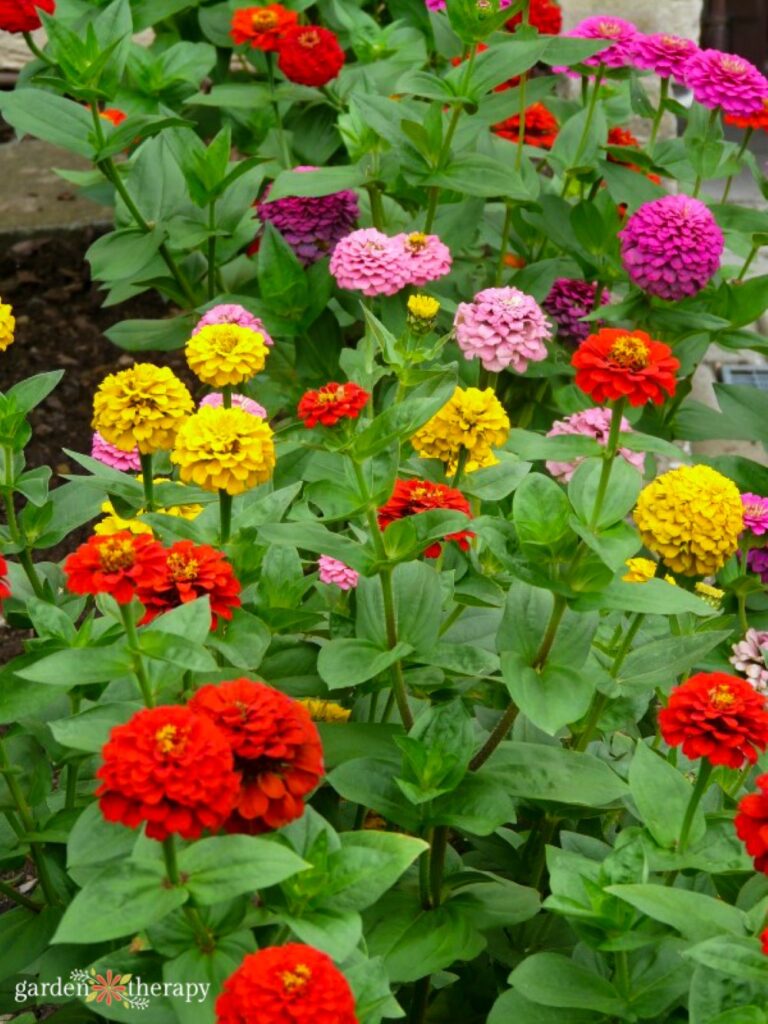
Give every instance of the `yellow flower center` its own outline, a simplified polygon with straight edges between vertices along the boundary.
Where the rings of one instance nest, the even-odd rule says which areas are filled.
[[[277,15],[273,11],[263,10],[259,10],[253,13],[251,20],[252,27],[258,31],[267,31],[276,27],[278,23]]]
[[[682,49],[686,48],[686,40],[674,36],[662,35],[661,40],[665,46],[669,48]]]
[[[185,735],[179,736],[179,730],[175,725],[167,724],[156,731],[155,738],[158,750],[162,753],[167,754],[178,754],[183,750],[186,744],[186,739]]]
[[[640,370],[647,366],[649,359],[649,350],[647,346],[641,339],[631,335],[626,335],[618,338],[611,347],[609,354],[610,360],[627,369]]]
[[[619,25],[610,21],[605,21],[600,23],[599,30],[603,36],[612,38],[620,36],[621,29]]]
[[[193,580],[197,578],[199,569],[199,564],[197,560],[193,559],[187,559],[182,555],[178,553],[173,553],[168,556],[167,565],[170,577],[175,581]]]
[[[99,547],[99,558],[102,570],[106,572],[114,572],[131,568],[136,560],[132,541],[128,539],[112,539]]]
[[[344,396],[344,389],[343,385],[339,385],[334,389],[325,388],[318,391],[318,399],[321,403],[328,404],[343,400]]]
[[[427,244],[427,235],[422,232],[414,232],[408,235],[407,244],[407,248],[412,252],[419,252],[425,248]]]
[[[711,689],[708,694],[711,703],[716,709],[721,710],[727,709],[733,704],[735,697],[729,686],[725,684],[721,684]]]
[[[321,40],[317,31],[313,29],[309,29],[300,35],[297,40],[300,46],[310,49],[318,45]]]
[[[737,57],[729,55],[724,55],[720,61],[722,69],[741,74],[745,69],[745,65],[743,61]]]
[[[302,963],[298,963],[293,970],[281,972],[280,977],[286,992],[291,993],[299,991],[305,987],[312,975],[310,968]]]

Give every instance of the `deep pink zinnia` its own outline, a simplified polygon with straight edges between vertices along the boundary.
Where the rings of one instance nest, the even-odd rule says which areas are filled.
[[[768,96],[768,81],[758,69],[743,57],[713,49],[707,49],[696,52],[685,65],[684,84],[693,91],[695,100],[710,109],[721,107],[725,113],[733,116],[744,117],[763,111],[763,98]]]
[[[476,294],[472,303],[459,303],[454,321],[456,340],[468,361],[478,357],[485,369],[494,373],[509,368],[524,374],[529,362],[537,362],[546,358],[547,352],[545,342],[551,338],[551,329],[548,321],[534,298],[513,287],[486,288]]]
[[[605,49],[592,56],[582,59],[581,64],[591,67],[602,66],[609,69],[621,68],[631,63],[631,47],[638,35],[638,28],[622,18],[606,15],[585,18],[564,36],[589,39],[603,39],[612,44]],[[572,77],[579,77],[579,73],[567,67],[557,67],[555,71],[564,72]]]
[[[335,585],[345,591],[355,588],[359,581],[359,573],[339,560],[327,555],[321,555],[318,560],[319,580],[326,585]]]
[[[330,260],[330,270],[340,288],[361,291],[365,296],[393,295],[409,283],[410,270],[403,255],[402,248],[395,240],[374,228],[366,228],[354,231],[339,241]]]
[[[140,456],[137,448],[127,452],[117,448],[105,440],[99,433],[95,432],[92,439],[91,457],[105,465],[123,472],[138,472],[141,468]]]
[[[578,435],[595,438],[604,448],[608,442],[612,413],[608,407],[594,407],[575,413],[560,420],[555,421],[546,436],[551,437],[567,435]],[[546,467],[553,477],[564,483],[568,483],[585,457],[578,457],[570,461],[546,461]],[[621,447],[616,454],[642,473],[644,469],[645,455],[641,452],[635,452],[630,449]],[[632,428],[626,417],[621,418],[621,433],[632,433]]]
[[[747,561],[748,568],[760,576],[762,583],[768,585],[768,549],[764,548],[753,548],[748,552]]]
[[[275,343],[265,328],[263,321],[238,304],[230,303],[223,303],[215,306],[208,310],[200,319],[192,331],[193,336],[207,326],[226,324],[232,324],[253,330],[262,335],[267,346],[271,346]]]
[[[750,531],[754,536],[762,536],[768,532],[768,498],[747,492],[742,494],[741,498],[744,508],[744,521],[745,529]]]
[[[421,286],[438,279],[449,273],[452,265],[452,258],[449,248],[435,235],[429,235],[418,231],[407,234],[403,233],[394,237],[393,241],[401,247],[404,262],[409,272],[409,285]]]
[[[563,342],[578,345],[596,328],[596,324],[583,321],[582,318],[594,310],[598,284],[579,279],[559,278],[553,284],[542,304],[544,311],[556,322],[558,339]],[[611,297],[604,291],[600,298],[600,306],[609,303]]]
[[[692,40],[673,35],[660,33],[647,35],[638,34],[630,47],[631,62],[640,69],[652,71],[663,78],[674,77],[682,82],[685,66],[691,57],[699,51],[698,45]]]

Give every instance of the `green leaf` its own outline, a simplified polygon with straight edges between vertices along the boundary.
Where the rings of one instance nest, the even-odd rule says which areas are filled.
[[[521,543],[551,548],[569,532],[570,506],[566,494],[554,480],[539,473],[531,473],[521,483],[515,493],[513,503],[513,520]]]
[[[418,829],[420,822],[418,812],[403,799],[403,794],[394,781],[393,777],[398,767],[393,762],[365,757],[347,760],[327,775],[327,781],[342,798],[372,809],[387,819],[412,832]]]
[[[124,320],[110,327],[103,333],[118,347],[130,352],[157,351],[171,351],[181,348],[189,338],[191,331],[191,322],[185,315],[166,319],[152,320]]]
[[[468,774],[455,790],[433,799],[426,812],[427,822],[434,826],[441,825],[456,828],[474,835],[483,836],[490,835],[502,825],[515,820],[515,803],[499,775],[488,774]]]
[[[437,641],[442,617],[441,609],[442,599],[439,574],[429,565],[419,562],[401,563],[395,567],[392,577],[395,617],[399,639],[410,644],[421,653],[432,649]],[[388,647],[382,587],[380,578],[360,579],[356,595],[357,603],[356,632],[358,637],[369,640],[381,649]]]
[[[362,922],[359,913],[350,911],[344,912],[331,907],[305,912],[300,916],[282,913],[281,919],[295,934],[301,941],[325,952],[335,960],[343,961],[349,957],[362,938]]]
[[[547,1024],[565,1024],[562,1014],[558,1008],[542,1006],[527,999],[518,991],[513,989],[502,994],[493,1005],[486,1024]],[[567,1024],[593,1024],[594,1016],[587,1011],[571,1011],[568,1016]]]
[[[214,1024],[216,995],[222,990],[225,981],[241,964],[244,956],[255,951],[256,945],[251,932],[245,930],[217,938],[216,949],[204,952],[198,948],[189,949],[163,964],[163,979],[166,984],[183,986],[184,997],[173,998],[174,1015],[180,1024]]]
[[[711,616],[716,614],[714,609],[701,599],[679,587],[669,584],[662,580],[654,578],[644,583],[632,583],[616,580],[602,591],[581,595],[572,605],[577,609],[583,611],[595,609],[603,611],[608,610],[617,610],[659,615],[677,615],[690,612],[698,616]]]
[[[536,198],[536,193],[523,173],[515,170],[512,162],[506,163],[480,153],[455,157],[445,170],[434,172],[424,179],[424,184],[430,187],[438,187],[460,192],[466,195],[488,198],[502,197],[509,200],[530,201]]]
[[[353,639],[336,639],[328,642],[321,648],[318,658],[318,673],[329,688],[333,690],[357,685],[383,672],[396,662],[412,652],[413,648],[410,644],[399,643],[392,649],[382,650],[369,641]]]
[[[64,374],[63,369],[34,375],[15,384],[7,391],[6,396],[13,399],[17,408],[20,412],[27,413],[38,406],[58,385]]]
[[[634,689],[646,689],[659,686],[666,692],[676,683],[676,677],[698,665],[708,653],[731,635],[731,630],[713,630],[694,634],[671,637],[646,643],[631,652],[621,666],[617,679],[622,686]]]
[[[402,726],[392,724],[349,721],[345,723],[316,723],[322,741],[325,769],[330,770],[343,763],[358,757],[364,750],[369,757],[386,759],[397,757],[397,749],[394,743],[394,737],[404,735]]]
[[[2,947],[0,958],[0,980],[19,974],[36,961],[48,948],[61,916],[60,911],[48,907],[37,913],[20,907],[5,910],[0,917],[0,943]]]
[[[517,580],[508,590],[502,618],[497,637],[497,647],[500,652],[514,652],[527,665],[533,665],[545,633],[555,601],[551,592]]]
[[[569,723],[579,720],[588,711],[595,688],[595,680],[589,672],[563,666],[546,664],[540,672],[529,666],[514,651],[503,652],[501,659],[502,674],[510,695],[523,714],[538,727],[550,735],[556,735],[559,730]]]
[[[126,721],[143,706],[137,702],[109,703],[94,706],[73,716],[49,722],[48,726],[57,742],[68,748],[93,753],[99,753],[106,742],[113,727]]]
[[[628,794],[628,788],[621,778],[604,762],[589,754],[533,743],[507,742],[500,745],[486,764],[484,771],[489,771],[505,783],[511,795],[525,799],[594,807],[608,806]]]
[[[642,820],[657,843],[662,847],[674,848],[678,841],[682,822],[692,794],[692,788],[679,771],[661,756],[651,751],[645,743],[638,741],[629,772],[629,783],[632,797]],[[706,825],[703,810],[698,806],[693,821],[690,838],[693,845],[704,836]]]
[[[142,631],[140,635],[140,649],[150,658],[169,663],[185,670],[196,672],[203,672],[214,671],[217,667],[217,663],[212,654],[203,647],[195,645],[181,638],[175,639],[171,634],[158,630],[153,629]]]
[[[77,102],[41,89],[23,87],[0,95],[0,111],[5,119],[21,134],[28,134],[89,159],[93,157],[94,149],[89,137],[92,130],[91,114],[88,109]]]
[[[124,641],[120,641],[107,647],[70,649],[54,653],[21,670],[17,674],[23,678],[67,689],[80,685],[96,682],[105,682],[132,671],[132,656],[127,652]]]
[[[83,885],[86,879],[95,876],[107,862],[122,861],[127,859],[136,843],[136,832],[120,824],[106,821],[96,800],[83,810],[71,831],[67,845],[67,869],[71,876],[79,885]]]
[[[258,274],[259,286],[263,301],[267,307],[287,319],[297,319],[303,314],[310,302],[308,281],[301,264],[291,248],[269,221],[263,228],[258,256]]]
[[[287,197],[315,197],[326,196],[344,190],[354,189],[364,183],[365,175],[361,168],[355,165],[342,165],[322,168],[310,171],[283,171],[278,175],[270,189],[269,201]]]
[[[341,848],[331,853],[327,860],[326,878],[323,890],[323,902],[336,911],[360,911],[372,905],[387,892],[414,861],[428,848],[428,844],[419,839],[394,833],[371,831],[341,833]]]
[[[259,538],[272,544],[286,544],[319,554],[327,554],[340,560],[364,575],[369,575],[373,569],[374,561],[366,550],[360,545],[348,538],[333,532],[319,522],[303,522],[299,523],[269,523],[259,526]]]
[[[756,940],[737,937],[739,933],[732,928],[726,929],[732,933],[727,937],[722,935],[710,938],[683,952],[683,956],[705,966],[708,969],[726,974],[732,977],[759,984],[768,987],[768,961],[762,952],[759,944]]]
[[[716,899],[703,893],[657,884],[627,884],[607,886],[605,890],[628,903],[647,916],[678,930],[683,936],[693,941],[700,941],[719,935],[718,942],[728,942],[721,933],[725,932],[732,936],[743,936],[745,932],[745,918],[743,912],[720,899]],[[764,970],[763,977],[768,981],[768,966],[763,962]],[[722,971],[724,967],[720,966],[716,968]]]
[[[616,458],[613,463],[608,485],[595,526],[599,529],[604,529],[623,519],[626,514],[634,508],[643,483],[641,474],[623,458]],[[568,485],[568,496],[574,509],[581,520],[585,523],[591,523],[595,506],[604,460],[591,458],[584,461],[576,470]]]
[[[307,863],[286,847],[267,839],[241,835],[228,835],[200,840],[183,851],[179,857],[179,867],[185,878],[184,885],[194,899],[203,906],[227,900],[244,893],[252,893],[276,884],[308,867]]]
[[[569,461],[579,457],[598,456],[603,450],[601,446],[594,438],[574,435],[562,435],[549,437],[517,428],[512,428],[506,449],[514,452],[524,459],[533,461],[544,460],[559,461]]]
[[[594,1010],[604,1014],[623,1016],[624,1004],[614,986],[603,977],[565,957],[554,953],[541,952],[529,956],[517,966],[508,979],[514,988],[530,1001],[553,1007],[584,1009]]]

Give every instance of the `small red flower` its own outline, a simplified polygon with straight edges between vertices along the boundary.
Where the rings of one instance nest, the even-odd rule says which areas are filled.
[[[303,798],[315,788],[324,771],[322,746],[318,732],[306,709],[296,701],[263,683],[244,679],[203,686],[188,703],[191,711],[208,717],[225,736],[234,754],[236,767],[241,774],[241,785],[234,810],[225,825],[228,831],[255,834],[279,828],[302,815],[304,810]]]
[[[69,590],[76,594],[111,594],[119,604],[129,604],[136,594],[139,587],[151,589],[164,579],[166,551],[150,534],[135,535],[126,530],[114,534],[93,536],[66,559],[64,569]]]
[[[768,131],[768,98],[764,98],[763,103],[763,109],[754,114],[742,117],[733,115],[726,114],[724,118],[725,123],[732,126],[748,129]]]
[[[667,344],[651,339],[647,332],[610,328],[603,328],[583,341],[572,357],[572,364],[577,370],[575,384],[599,405],[626,397],[631,405],[640,406],[649,401],[659,404],[676,392],[676,372],[681,365]]]
[[[319,87],[326,84],[338,75],[345,61],[345,55],[338,42],[336,35],[326,28],[310,25],[295,25],[287,29],[280,38],[278,49],[279,54],[278,67],[290,81],[302,85]]]
[[[562,28],[562,10],[559,4],[552,0],[531,0],[529,7],[528,18],[529,24],[536,28],[541,35],[558,35]],[[506,22],[506,28],[512,32],[522,21],[522,13],[518,13]]]
[[[230,564],[221,552],[207,545],[197,545],[188,539],[174,543],[165,553],[165,574],[162,580],[152,579],[148,585],[140,584],[137,595],[147,611],[142,622],[149,622],[162,613],[206,595],[210,598],[212,618],[212,629],[216,629],[219,618],[232,619],[233,609],[241,605],[240,594],[241,587]]]
[[[690,759],[706,758],[712,766],[723,765],[736,769],[741,768],[745,760],[755,764],[759,752],[768,747],[768,715],[764,696],[756,692],[746,680],[720,672],[695,674],[672,691],[667,706],[659,712],[658,721],[662,735],[669,746],[682,746],[683,753]]]
[[[734,822],[737,834],[744,843],[748,854],[754,858],[755,869],[768,875],[768,774],[762,774],[755,780],[760,792],[744,796],[739,802]],[[765,942],[768,929],[760,937]]]
[[[243,8],[234,12],[230,34],[235,45],[250,44],[252,48],[268,52],[277,50],[281,36],[286,29],[297,24],[298,16],[296,12],[288,10],[280,4],[275,3],[266,5]]]
[[[397,520],[434,509],[454,509],[462,512],[471,519],[471,512],[469,502],[459,490],[442,484],[418,479],[396,480],[392,496],[378,511],[378,521],[380,529],[385,530],[388,525]],[[470,541],[475,535],[471,531],[465,530],[445,536],[445,540],[456,542],[461,550],[468,550]],[[424,555],[430,558],[437,558],[441,551],[441,542],[435,542],[425,550]]]
[[[41,10],[51,15],[55,8],[55,0],[0,0],[0,30],[12,33],[20,33],[31,32],[41,27],[41,22],[38,11]]]
[[[8,570],[8,565],[4,558],[0,555],[0,608],[4,600],[11,596],[11,591],[9,582],[7,578]]]
[[[108,121],[116,127],[118,126],[127,119],[127,114],[118,108],[106,108],[101,110],[99,116],[103,119]]]
[[[233,768],[233,755],[226,737],[206,716],[194,714],[188,707],[164,706],[137,712],[126,724],[114,727],[102,751],[103,762],[96,774],[102,783],[96,792],[105,819],[133,827],[147,821],[146,833],[151,838],[162,840],[175,833],[187,839],[198,838],[205,829],[219,830],[233,809],[239,788],[239,777]]]
[[[768,927],[761,932],[760,937],[762,952],[768,956]]]
[[[298,415],[307,428],[314,428],[318,423],[324,426],[333,426],[342,419],[357,419],[371,395],[358,385],[352,382],[342,384],[331,382],[318,389],[305,392],[298,405]]]
[[[524,142],[529,145],[545,149],[550,149],[556,140],[559,128],[559,123],[552,113],[541,103],[534,103],[525,110],[525,129]],[[503,121],[493,125],[492,130],[498,135],[512,142],[518,143],[520,135],[520,119],[519,114],[510,117]]]
[[[244,1024],[251,1021],[260,1024],[358,1024],[354,998],[346,978],[335,966],[329,956],[311,947],[294,942],[278,947],[269,947],[247,955],[234,973],[227,978],[215,1007],[217,1024]]]
[[[607,141],[609,146],[620,147],[625,147],[629,149],[639,149],[641,143],[629,130],[615,125],[609,129]],[[635,164],[631,163],[629,159],[624,159],[616,155],[609,153],[607,158],[609,162],[619,164],[639,173],[645,173],[641,167]],[[646,173],[646,178],[656,184],[660,184],[661,179],[656,173]],[[626,210],[626,206],[619,210],[622,214]]]

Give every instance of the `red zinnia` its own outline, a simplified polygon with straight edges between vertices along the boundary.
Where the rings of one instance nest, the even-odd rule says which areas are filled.
[[[460,491],[445,485],[418,479],[396,480],[392,496],[378,511],[378,521],[380,529],[385,530],[390,523],[400,519],[434,509],[454,509],[462,512],[471,519],[470,504]],[[465,530],[457,533],[447,535],[444,540],[456,542],[462,550],[468,550],[470,541],[475,535],[471,531]],[[424,555],[430,558],[438,557],[441,551],[441,542],[435,542],[425,550]]]
[[[153,579],[146,585],[139,585],[137,595],[147,611],[142,622],[150,622],[159,614],[206,595],[210,598],[213,630],[217,627],[219,618],[232,619],[233,609],[242,604],[239,596],[241,587],[230,564],[221,552],[207,545],[197,545],[188,539],[174,543],[165,553],[165,572],[163,580]]]
[[[55,0],[0,0],[0,29],[12,33],[20,33],[31,32],[41,27],[41,21],[39,16],[38,9],[42,10],[48,14],[53,14],[55,7]]]
[[[355,383],[349,382],[342,384],[331,382],[318,389],[305,392],[298,405],[298,414],[307,428],[313,428],[319,423],[325,426],[332,426],[344,418],[353,419],[357,418],[370,397],[369,393]]]
[[[762,774],[755,779],[760,792],[744,796],[739,802],[734,822],[737,834],[744,843],[748,854],[754,858],[755,869],[768,874],[768,774]],[[764,931],[762,938],[766,935]]]
[[[326,84],[338,75],[345,61],[345,55],[338,42],[336,35],[326,28],[310,25],[296,25],[288,28],[280,38],[278,48],[279,52],[278,67],[290,81],[302,85],[319,87]]]
[[[137,712],[127,723],[114,727],[102,751],[103,763],[96,773],[102,784],[96,792],[104,818],[134,828],[147,821],[146,835],[161,841],[176,833],[186,839],[198,838],[205,829],[219,830],[231,812],[238,792],[239,778],[233,767],[233,755],[226,737],[208,718],[181,706],[164,706]]]
[[[748,116],[739,116],[726,114],[724,118],[724,122],[729,125],[739,127],[745,129],[761,130],[768,131],[768,98],[763,98],[763,109]]]
[[[337,969],[329,956],[311,947],[296,943],[291,943],[278,947],[269,947],[248,955],[234,973],[227,978],[215,1006],[217,1024],[244,1024],[250,1020],[262,1024],[358,1024],[354,998],[345,976]]]
[[[196,692],[189,704],[190,710],[207,716],[226,737],[235,756],[235,767],[241,772],[242,780],[234,811],[225,826],[228,831],[255,834],[279,828],[302,815],[304,810],[303,798],[314,789],[323,773],[323,753],[319,734],[306,709],[296,701],[263,683],[243,678],[219,684],[208,684]]]
[[[618,126],[609,128],[607,142],[609,146],[639,149],[641,143],[629,130]],[[641,167],[609,152],[607,158],[609,162],[619,164],[639,173],[645,173]],[[660,184],[661,179],[656,173],[647,173],[646,177],[655,184]]]
[[[560,5],[552,0],[530,0],[528,16],[528,22],[542,34],[547,35],[558,35],[562,28],[562,11]],[[522,13],[518,13],[506,22],[506,28],[512,32],[522,21]]]
[[[552,113],[541,103],[534,103],[525,110],[525,129],[524,142],[529,145],[550,150],[556,139],[559,128],[559,123]],[[520,135],[520,119],[519,114],[510,117],[492,126],[492,130],[498,135],[513,142],[518,142]]]
[[[117,108],[106,108],[101,110],[99,116],[103,119],[108,121],[116,127],[118,126],[127,119],[126,113]]]
[[[94,535],[66,559],[64,566],[68,589],[75,594],[95,594],[108,593],[120,604],[129,604],[136,594],[139,586],[150,589],[162,581],[165,574],[166,551],[150,534],[132,534],[128,530],[109,535]]]
[[[660,404],[675,392],[676,384],[675,374],[680,365],[667,344],[651,339],[647,332],[608,328],[603,328],[583,341],[572,357],[572,364],[577,370],[575,384],[598,404],[625,398],[635,407],[650,401]]]
[[[288,28],[297,24],[298,16],[296,12],[288,10],[280,4],[269,4],[264,6],[256,6],[240,9],[234,12],[230,34],[235,45],[249,44],[254,48],[267,52],[277,50],[282,33]]]
[[[760,937],[762,952],[768,956],[768,927],[761,932]]]
[[[11,591],[8,579],[7,580],[8,566],[4,558],[0,555],[0,607],[3,600],[11,596]]]
[[[691,760],[702,757],[714,766],[723,765],[736,769],[741,768],[745,759],[754,764],[759,752],[768,746],[768,716],[764,696],[756,692],[745,679],[718,672],[696,674],[672,691],[667,706],[659,712],[658,721],[662,736],[670,746],[682,746],[683,753]]]

